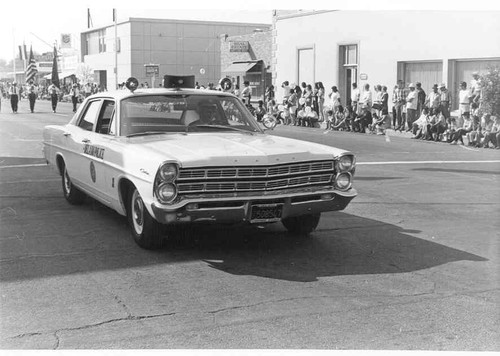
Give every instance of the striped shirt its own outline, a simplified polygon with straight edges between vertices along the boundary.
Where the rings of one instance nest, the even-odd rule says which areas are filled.
[[[405,90],[406,89],[397,87],[397,88],[394,89],[393,94],[393,103],[404,103],[406,98],[406,95]]]

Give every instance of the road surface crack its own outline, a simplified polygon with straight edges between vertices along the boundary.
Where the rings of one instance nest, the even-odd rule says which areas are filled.
[[[25,333],[10,337],[10,339],[17,339],[27,337],[46,335],[52,335],[56,338],[56,342],[54,346],[54,350],[58,348],[60,343],[60,338],[59,334],[62,332],[84,330],[118,322],[127,321],[133,321],[150,319],[176,315],[176,312],[172,312],[170,313],[163,313],[159,314],[147,315],[136,316],[128,315],[128,317],[111,319],[97,323],[85,325],[77,327],[64,328],[53,331],[41,332]]]
[[[54,334],[55,340],[55,344],[53,348],[53,350],[57,350],[59,347],[60,343],[60,339],[58,335],[58,331],[55,331]]]

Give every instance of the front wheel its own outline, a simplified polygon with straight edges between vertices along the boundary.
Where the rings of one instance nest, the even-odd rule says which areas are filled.
[[[315,230],[319,222],[321,214],[317,212],[317,214],[302,215],[300,216],[285,218],[281,220],[286,229],[291,233],[297,235],[307,236],[308,235]]]
[[[131,187],[129,195],[127,214],[132,234],[136,243],[141,247],[145,249],[157,249],[161,247],[161,233],[160,224],[151,216],[146,208],[142,199],[138,191],[135,187]]]
[[[75,205],[79,205],[83,203],[85,198],[85,194],[73,185],[69,176],[66,166],[64,164],[62,175],[62,185],[63,193],[65,198],[70,204]]]

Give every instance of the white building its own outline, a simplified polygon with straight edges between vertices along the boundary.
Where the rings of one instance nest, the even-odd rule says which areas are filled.
[[[500,65],[500,11],[306,11],[296,12],[276,10],[273,14],[274,39],[273,48],[273,74],[275,86],[279,87],[284,80],[295,83],[306,82],[312,84],[321,80],[329,92],[332,85],[336,85],[341,93],[343,105],[350,96],[351,82],[357,82],[360,89],[367,83],[372,87],[377,84],[386,85],[390,96],[398,79],[402,79],[406,84],[419,81],[426,92],[430,91],[433,84],[445,83],[454,94],[453,99],[457,97],[459,83],[463,81],[470,82],[472,71],[484,72],[489,65]],[[453,100],[454,110],[458,104]]]

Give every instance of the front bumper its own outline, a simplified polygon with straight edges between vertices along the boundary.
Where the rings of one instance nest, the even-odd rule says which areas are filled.
[[[349,191],[323,190],[312,192],[288,194],[265,195],[237,197],[194,199],[188,201],[182,207],[170,208],[160,205],[152,204],[152,209],[155,219],[159,222],[165,224],[179,224],[197,222],[238,223],[244,222],[253,223],[265,223],[276,222],[283,218],[332,211],[343,210],[357,194],[356,190],[351,188]],[[251,214],[254,206],[279,206],[280,214],[271,218],[261,218],[257,219]]]

